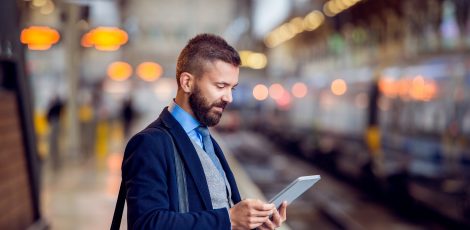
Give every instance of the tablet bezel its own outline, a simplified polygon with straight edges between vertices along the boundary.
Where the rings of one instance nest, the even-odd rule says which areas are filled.
[[[286,200],[289,204],[291,203],[301,195],[304,193],[321,179],[321,175],[312,175],[308,176],[303,176],[298,178],[292,182],[280,192],[273,197],[269,202],[275,204],[275,205],[278,209],[279,207],[283,201],[283,200],[278,199],[284,195],[284,194],[288,193],[294,189],[296,189],[292,191],[297,191],[298,189],[302,189],[303,191],[296,197],[292,200]],[[298,182],[310,181],[311,179],[312,183],[305,187],[306,186],[298,187],[298,186],[302,185],[306,185]]]

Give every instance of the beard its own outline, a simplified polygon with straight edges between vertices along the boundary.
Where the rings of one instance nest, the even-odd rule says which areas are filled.
[[[189,100],[189,104],[197,120],[202,124],[209,127],[214,126],[218,124],[222,116],[222,112],[218,111],[212,110],[214,107],[218,107],[224,109],[228,102],[218,101],[211,103],[209,103],[207,99],[201,94],[199,87],[195,84],[194,92],[190,95]]]

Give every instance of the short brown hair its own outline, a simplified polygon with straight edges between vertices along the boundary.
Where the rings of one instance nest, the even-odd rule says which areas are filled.
[[[188,44],[184,47],[179,56],[177,61],[176,72],[176,76],[178,87],[180,87],[180,83],[179,80],[180,76],[183,72],[187,72],[199,77],[204,73],[206,63],[218,60],[231,64],[236,67],[240,66],[241,62],[238,52],[223,39],[219,36],[211,34],[200,34],[189,40]]]

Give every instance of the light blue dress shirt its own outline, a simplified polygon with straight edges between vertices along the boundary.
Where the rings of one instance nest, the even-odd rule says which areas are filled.
[[[197,132],[196,128],[200,126],[201,126],[200,122],[195,119],[195,118],[185,111],[177,104],[176,104],[173,99],[168,108],[169,111],[173,116],[179,123],[183,128],[189,137],[190,138],[194,141],[202,148],[203,148],[203,144],[202,135]]]

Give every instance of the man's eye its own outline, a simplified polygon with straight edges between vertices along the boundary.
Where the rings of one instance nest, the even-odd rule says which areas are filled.
[[[217,85],[217,87],[220,89],[222,89],[226,86],[224,85]]]
[[[233,87],[232,90],[233,91],[234,91],[238,88]]]

